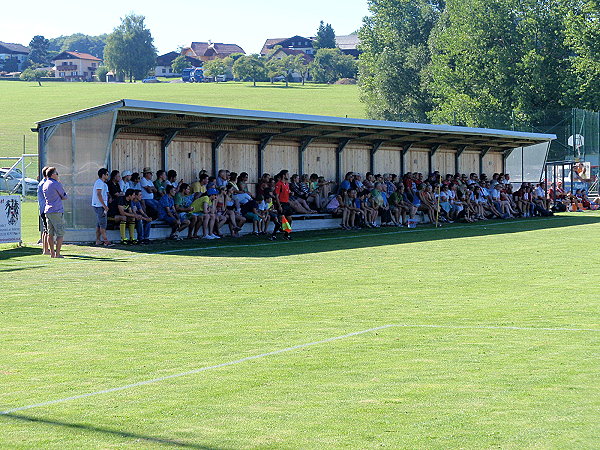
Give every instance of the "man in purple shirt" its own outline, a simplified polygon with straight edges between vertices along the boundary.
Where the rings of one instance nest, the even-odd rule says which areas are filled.
[[[43,194],[43,185],[47,180],[46,174],[47,166],[42,169],[42,180],[38,183],[37,196],[40,216],[41,222],[41,241],[43,248],[43,255],[50,255],[50,252],[48,240],[48,227],[46,217],[44,212],[46,203]]]
[[[48,236],[51,258],[64,258],[60,253],[63,240],[64,232],[64,222],[63,215],[64,211],[62,202],[67,196],[61,184],[58,180],[58,173],[55,167],[48,167],[46,171],[47,180],[44,184],[42,190],[46,205],[44,211],[48,225]],[[56,249],[54,246],[56,236]]]

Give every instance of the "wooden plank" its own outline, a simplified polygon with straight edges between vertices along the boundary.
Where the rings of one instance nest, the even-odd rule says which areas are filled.
[[[405,158],[406,170],[408,172],[419,172],[424,174],[427,174],[429,163],[429,150],[410,149]]]
[[[329,145],[325,144],[312,144],[305,152],[305,172],[308,174],[316,173],[320,176],[324,176],[328,180],[335,180],[336,173],[335,172],[336,145],[334,144]]]
[[[399,174],[401,169],[401,159],[402,153],[398,150],[391,150],[380,148],[378,152],[374,156],[374,173],[379,173],[381,174],[386,173],[395,174]]]
[[[276,174],[282,170],[289,170],[290,176],[298,172],[298,143],[291,141],[279,141],[273,140],[265,150],[264,157],[264,171],[271,174]]]
[[[348,144],[341,156],[341,163],[342,173],[344,174],[351,171],[361,173],[363,176],[369,170],[370,146],[364,145]]]

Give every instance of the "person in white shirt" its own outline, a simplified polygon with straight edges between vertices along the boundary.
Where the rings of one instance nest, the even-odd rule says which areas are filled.
[[[125,192],[129,187],[130,179],[131,181],[132,172],[128,170],[126,170],[121,173],[121,179],[119,182],[120,187],[122,192]]]
[[[152,181],[152,177],[153,173],[150,168],[147,167],[143,169],[143,177],[140,181],[140,185],[142,193],[141,199],[143,207],[148,215],[155,215],[152,217],[157,217],[159,210],[159,206],[158,201],[154,200],[154,195],[157,191],[156,187]],[[149,211],[152,210],[152,214]]]
[[[113,246],[106,236],[106,234],[108,207],[108,187],[106,183],[110,174],[106,168],[102,168],[98,170],[98,178],[94,185],[91,200],[91,204],[95,211],[97,220],[96,223],[96,238],[95,245]]]

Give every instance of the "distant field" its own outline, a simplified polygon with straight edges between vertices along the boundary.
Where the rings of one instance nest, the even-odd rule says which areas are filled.
[[[403,229],[293,233],[294,240],[270,242],[253,236],[216,242],[158,242],[140,249],[66,246],[64,260],[50,260],[34,245],[0,251],[0,280],[5,292],[0,297],[0,414],[0,437],[0,448],[62,449],[178,447],[200,449],[368,449],[372,448],[491,449],[598,448],[600,412],[600,298],[596,281],[600,213],[566,213],[557,217]],[[34,241],[35,203],[26,203],[26,242]]]
[[[37,153],[37,135],[30,130],[37,121],[124,98],[249,109],[351,117],[365,117],[364,107],[359,100],[358,87],[351,85],[322,85],[308,84],[304,86],[294,84],[287,88],[282,84],[261,83],[255,88],[249,83],[210,83],[198,84],[176,83],[147,84],[137,83],[110,84],[102,83],[44,83],[41,88],[34,82],[0,82],[0,156],[13,156],[22,154],[24,135],[27,152]]]

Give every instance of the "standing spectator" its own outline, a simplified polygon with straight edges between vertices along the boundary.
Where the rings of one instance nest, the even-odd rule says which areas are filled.
[[[46,205],[44,210],[48,223],[48,229],[50,254],[52,258],[63,258],[60,252],[62,246],[64,234],[64,213],[63,200],[68,197],[61,183],[58,181],[59,175],[55,167],[49,167],[46,172],[47,180],[44,184],[42,189]]]
[[[279,180],[275,185],[274,193],[277,206],[277,210],[279,215],[279,222],[283,223],[282,219],[285,218],[291,226],[292,220],[291,215],[293,214],[293,210],[289,203],[290,201],[289,172],[288,170],[282,170],[278,175]],[[276,233],[281,229],[281,225],[277,226],[277,223],[270,238],[272,239],[276,239]],[[283,238],[289,240],[291,240],[289,233],[284,233]]]
[[[95,245],[99,245],[102,243],[106,246],[112,246],[111,242],[108,239],[106,234],[108,211],[109,211],[108,202],[108,186],[106,182],[108,178],[108,171],[105,167],[98,170],[98,178],[94,184],[92,193],[91,204],[95,211],[96,217],[96,238]]]
[[[108,203],[109,211],[108,213],[109,217],[114,217],[118,214],[118,210],[119,198],[123,197],[124,193],[121,189],[120,183],[121,179],[120,172],[117,170],[113,170],[110,174],[110,176],[107,182],[108,187],[109,201]]]
[[[50,255],[50,251],[48,239],[48,228],[47,219],[44,211],[46,206],[45,199],[43,193],[43,186],[47,179],[46,173],[48,168],[46,165],[42,170],[42,180],[38,183],[37,195],[39,210],[41,225],[41,241],[44,255]]]

